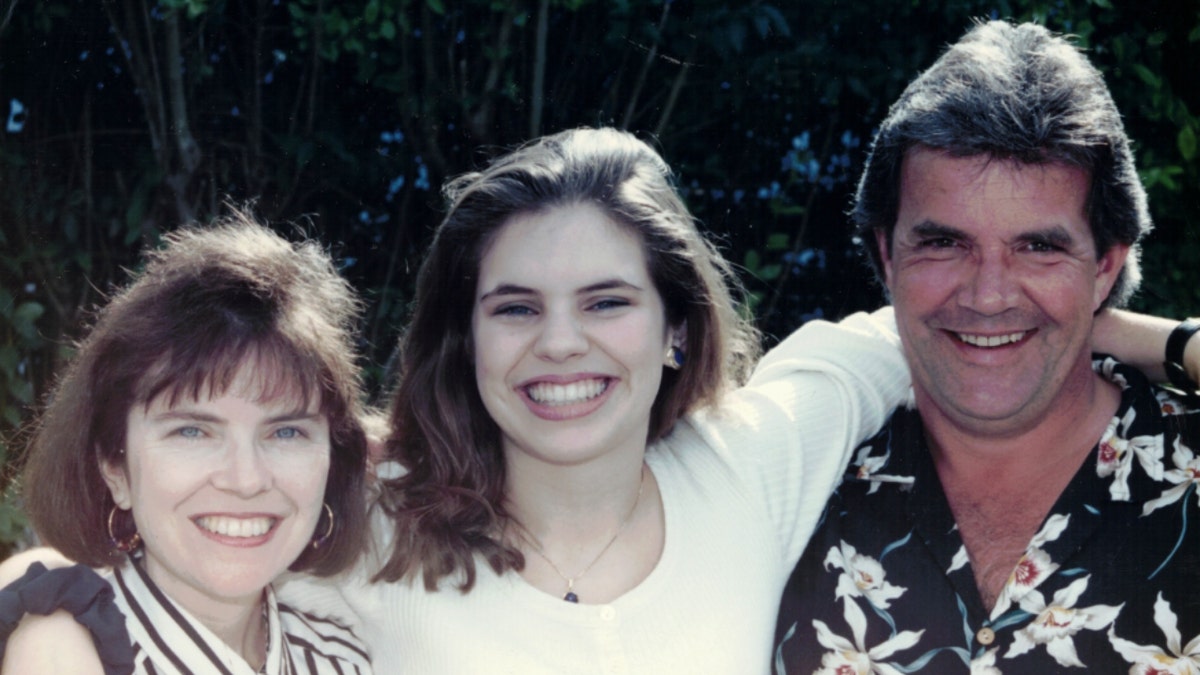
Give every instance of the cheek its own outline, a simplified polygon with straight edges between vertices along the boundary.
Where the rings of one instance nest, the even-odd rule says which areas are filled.
[[[291,495],[294,501],[302,507],[319,508],[323,500],[331,463],[328,452],[323,455],[315,455],[311,457],[281,458],[277,463],[274,473],[277,486]]]

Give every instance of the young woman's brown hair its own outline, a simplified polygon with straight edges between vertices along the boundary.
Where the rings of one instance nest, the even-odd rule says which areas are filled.
[[[679,371],[667,370],[652,410],[648,443],[666,435],[683,414],[715,401],[726,387],[742,382],[760,351],[756,332],[738,312],[731,290],[740,288],[727,263],[704,238],[673,187],[669,167],[650,146],[628,133],[612,129],[576,129],[544,137],[501,157],[482,170],[453,179],[443,191],[450,206],[419,273],[412,319],[400,348],[401,380],[392,402],[389,456],[406,466],[407,474],[385,483],[381,503],[396,522],[397,534],[390,559],[376,578],[392,581],[422,573],[426,587],[432,590],[443,577],[461,572],[464,591],[474,585],[474,554],[482,553],[496,573],[523,566],[522,554],[499,538],[506,517],[502,506],[506,476],[498,429],[479,398],[471,352],[471,317],[481,260],[497,232],[515,217],[579,203],[596,205],[613,221],[629,228],[642,242],[652,280],[665,305],[668,326],[686,326],[685,361]]]

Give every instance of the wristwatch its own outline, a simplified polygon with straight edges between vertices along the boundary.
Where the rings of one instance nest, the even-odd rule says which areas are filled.
[[[1166,346],[1164,367],[1170,382],[1173,386],[1185,392],[1195,392],[1200,388],[1190,376],[1184,366],[1184,352],[1188,342],[1200,329],[1200,320],[1192,319],[1186,319],[1176,326],[1169,335]]]

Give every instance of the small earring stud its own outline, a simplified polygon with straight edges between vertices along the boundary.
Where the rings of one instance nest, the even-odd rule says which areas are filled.
[[[685,362],[685,357],[683,351],[677,346],[673,345],[667,349],[664,359],[664,364],[669,368],[675,370],[679,370]]]

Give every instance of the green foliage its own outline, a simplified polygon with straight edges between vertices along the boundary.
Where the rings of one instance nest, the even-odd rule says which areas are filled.
[[[781,336],[803,320],[875,306],[881,298],[848,238],[844,214],[874,128],[903,87],[978,16],[1029,18],[1074,35],[1104,72],[1127,123],[1158,227],[1144,247],[1145,284],[1136,307],[1177,317],[1200,312],[1199,240],[1190,225],[1200,221],[1200,88],[1200,15],[1194,6],[1167,0],[1010,0],[753,2],[634,0],[553,0],[517,3],[500,0],[162,0],[150,3],[47,1],[21,3],[0,37],[5,92],[26,109],[16,131],[0,129],[0,429],[1,453],[20,454],[16,431],[43,398],[92,308],[139,263],[138,252],[175,226],[219,214],[224,199],[255,200],[257,211],[287,233],[312,235],[328,242],[371,305],[363,341],[372,385],[384,392],[384,367],[411,298],[412,279],[440,210],[437,188],[447,177],[479,166],[489,156],[538,134],[581,125],[616,124],[651,140],[675,167],[681,192],[707,230],[742,268],[754,314],[767,333]],[[0,547],[12,544],[23,527],[9,489],[0,503]]]

